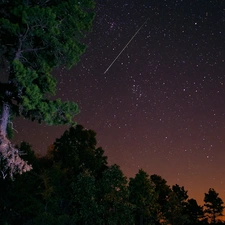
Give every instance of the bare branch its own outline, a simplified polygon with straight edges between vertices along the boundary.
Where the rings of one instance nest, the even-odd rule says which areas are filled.
[[[5,179],[8,173],[10,176],[12,180],[13,178],[13,176],[18,173],[21,174],[25,172],[30,171],[32,168],[32,166],[30,165],[20,157],[20,151],[13,146],[12,146],[11,142],[5,137],[6,136],[0,135],[0,150],[1,168],[2,166],[1,171],[3,179]]]
[[[11,124],[11,128],[15,131],[16,131],[17,134],[18,132],[15,128],[14,130],[13,124],[14,123],[10,121],[9,123]]]
[[[34,52],[46,49],[47,47],[48,46],[41,48],[33,48],[21,50],[21,53],[26,52]]]

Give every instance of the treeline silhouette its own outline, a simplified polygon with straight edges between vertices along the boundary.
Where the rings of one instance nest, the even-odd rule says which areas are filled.
[[[155,174],[150,176],[144,170],[139,170],[136,175],[128,180],[123,173],[118,165],[108,165],[104,151],[101,147],[97,147],[96,135],[95,131],[84,129],[80,124],[75,127],[72,127],[68,130],[48,148],[47,154],[43,157],[36,156],[28,143],[23,142],[18,147],[22,153],[22,158],[33,165],[33,170],[16,176],[14,182],[10,179],[0,179],[0,224],[5,225],[100,225],[157,225],[161,224],[182,225],[209,224],[224,224],[219,219],[222,214],[224,206],[222,200],[214,189],[209,189],[208,193],[204,193],[204,206],[200,206],[195,199],[189,198],[187,191],[182,187],[176,184],[171,187],[167,184],[167,181],[160,176]]]

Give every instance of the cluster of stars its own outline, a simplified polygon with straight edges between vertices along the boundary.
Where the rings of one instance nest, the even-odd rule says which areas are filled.
[[[220,0],[179,1],[159,0],[147,1],[110,1],[96,0],[96,18],[93,25],[92,32],[85,41],[87,45],[86,53],[81,57],[80,63],[71,70],[62,69],[55,72],[58,83],[57,96],[77,102],[80,107],[81,112],[75,120],[84,126],[97,132],[97,139],[108,157],[110,162],[119,164],[127,176],[133,176],[141,167],[150,174],[155,173],[162,176],[172,185],[177,183],[192,191],[192,196],[200,199],[199,194],[202,194],[212,187],[225,196],[223,184],[225,175],[225,170],[223,164],[225,141],[225,74],[225,34],[224,28],[225,8]],[[47,145],[62,134],[64,128],[42,128],[38,127],[39,133],[44,136],[48,135]],[[147,18],[150,18],[108,71],[104,74],[106,69]],[[206,188],[200,193],[194,192],[201,186]],[[39,144],[33,141],[34,148],[40,148]]]

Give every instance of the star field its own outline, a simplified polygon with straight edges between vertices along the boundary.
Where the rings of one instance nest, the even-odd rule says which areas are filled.
[[[195,198],[201,203],[204,197],[204,193],[211,187],[216,189],[225,202],[225,168],[224,164],[225,152],[225,0],[187,0],[123,1],[96,0],[96,16],[91,33],[84,40],[88,48],[81,58],[80,62],[70,70],[63,68],[56,70],[54,74],[58,81],[57,97],[68,100],[77,102],[82,112],[74,119],[80,124],[97,132],[98,145],[102,146],[110,164],[118,163],[127,177],[134,176],[141,167],[150,175],[154,173],[160,175],[168,181],[169,185],[178,184],[183,186],[188,190],[189,196]],[[38,153],[44,154],[48,146],[65,131],[66,127],[49,127],[18,119],[14,125],[19,132],[16,136],[15,141],[25,140],[30,142]],[[144,22],[146,22],[134,38],[106,73],[104,72]]]

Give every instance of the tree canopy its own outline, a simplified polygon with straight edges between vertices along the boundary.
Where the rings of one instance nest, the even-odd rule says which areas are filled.
[[[60,124],[71,123],[74,115],[79,112],[78,108],[76,104],[67,102],[63,103],[59,99],[54,101],[48,100],[48,96],[55,93],[56,81],[51,74],[53,68],[63,65],[70,67],[77,63],[81,55],[85,49],[85,45],[81,42],[91,25],[93,17],[91,10],[95,4],[91,0],[79,1],[75,0],[59,1],[21,1],[3,1],[0,5],[1,9],[0,18],[0,50],[2,62],[6,63],[8,67],[8,81],[5,88],[1,89],[1,97],[2,101],[7,103],[14,114],[21,115],[32,120],[36,120],[40,122],[44,121],[48,124]]]
[[[49,125],[68,124],[74,124],[73,118],[79,111],[77,104],[69,101],[63,102],[59,99],[52,100],[51,96],[55,94],[56,88],[56,81],[52,73],[53,69],[60,66],[66,66],[69,68],[78,62],[80,57],[85,52],[85,46],[82,41],[88,31],[90,31],[94,14],[93,12],[94,4],[93,0],[70,0],[60,1],[56,0],[46,1],[20,0],[16,1],[12,0],[0,0],[0,65],[7,77],[6,81],[0,78],[0,136],[1,142],[0,153],[3,160],[2,171],[3,175],[8,173],[12,176],[15,173],[21,173],[32,168],[21,160],[17,150],[11,146],[10,142],[6,137],[11,120],[16,116],[20,116],[40,123],[44,122]],[[6,155],[10,155],[10,158]]]
[[[204,207],[205,205],[205,212],[211,223],[215,224],[218,216],[222,216],[224,214],[222,214],[224,207],[224,203],[221,198],[220,198],[218,193],[212,188],[211,187],[208,191],[208,193],[205,193],[204,202],[205,202]]]
[[[15,225],[38,225],[42,224],[47,225],[66,225],[71,224],[82,225],[86,224],[107,225],[180,225],[192,225],[203,224],[208,225],[215,222],[217,224],[225,224],[218,221],[218,215],[221,215],[223,208],[221,199],[214,189],[210,189],[205,195],[205,201],[204,212],[202,206],[199,205],[195,199],[189,199],[188,194],[184,187],[176,184],[171,187],[167,184],[167,181],[160,176],[155,174],[150,176],[143,170],[139,170],[133,178],[127,179],[118,165],[114,164],[109,166],[103,148],[99,154],[97,148],[96,133],[91,130],[85,129],[80,125],[76,125],[76,127],[72,127],[63,133],[48,150],[48,152],[45,156],[39,157],[35,155],[30,144],[22,142],[17,148],[27,154],[20,156],[33,165],[33,170],[21,175],[15,175],[15,181],[8,179],[0,180],[0,224]],[[214,214],[215,211],[215,220],[211,220]],[[80,154],[83,150],[84,155]],[[90,161],[94,161],[93,165]]]

